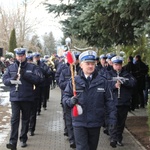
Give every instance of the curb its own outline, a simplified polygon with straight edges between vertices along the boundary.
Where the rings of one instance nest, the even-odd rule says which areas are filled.
[[[141,150],[148,150],[135,138],[127,128],[125,128],[125,130],[131,137],[141,148]]]

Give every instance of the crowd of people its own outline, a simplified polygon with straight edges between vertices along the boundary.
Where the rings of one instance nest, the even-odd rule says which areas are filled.
[[[11,122],[11,130],[9,142],[6,146],[8,149],[15,150],[17,149],[18,136],[22,147],[26,147],[28,138],[27,133],[29,132],[31,137],[33,136],[36,128],[36,116],[40,115],[42,107],[46,112],[47,106],[47,101],[49,100],[50,90],[58,86],[61,90],[61,98],[60,103],[62,107],[64,124],[64,136],[68,137],[71,148],[76,148],[76,150],[96,150],[99,141],[100,129],[103,128],[103,132],[110,136],[110,145],[114,148],[118,146],[123,146],[123,133],[128,112],[136,109],[143,108],[146,106],[148,98],[149,78],[148,73],[148,66],[141,60],[141,56],[137,55],[133,58],[131,55],[128,59],[128,63],[124,65],[123,57],[112,54],[111,53],[98,56],[96,52],[92,50],[89,50],[82,52],[74,50],[70,53],[73,58],[73,63],[70,63],[68,56],[69,51],[64,52],[63,56],[59,57],[57,55],[50,57],[46,55],[42,58],[40,53],[35,52],[27,55],[27,50],[24,48],[15,48],[15,58],[9,62],[3,61],[0,65],[3,64],[2,80],[5,85],[10,87],[10,99],[12,111]],[[22,125],[20,134],[19,136],[20,111],[22,115],[21,121]],[[77,111],[76,116],[74,115],[74,111]]]
[[[134,58],[130,56],[126,65],[123,64],[123,57],[117,56],[114,54],[109,53],[108,55],[103,54],[98,57],[95,52],[89,50],[80,54],[80,52],[75,52],[76,62],[75,60],[74,64],[75,83],[71,79],[72,75],[69,62],[67,62],[67,56],[65,59],[65,63],[60,63],[55,75],[58,86],[60,87],[62,96],[61,101],[64,117],[64,122],[65,126],[64,131],[64,135],[69,137],[70,147],[75,148],[75,146],[77,150],[96,150],[99,138],[100,128],[103,127],[106,134],[110,136],[110,146],[114,147],[119,146],[123,146],[122,139],[123,141],[123,131],[125,126],[125,122],[127,117],[128,111],[133,111],[136,109],[143,108],[146,106],[148,98],[149,79],[148,74],[148,67],[141,59],[141,55],[136,55]],[[72,112],[76,105],[80,105],[84,114],[74,117]],[[76,93],[74,96],[74,83],[76,86]]]
[[[2,72],[2,76],[3,82],[5,85],[10,87],[10,98],[12,114],[11,119],[11,130],[9,142],[6,146],[7,148],[12,150],[16,150],[18,140],[18,136],[19,138],[21,147],[26,147],[28,138],[27,134],[29,131],[30,135],[30,136],[34,136],[34,134],[36,126],[36,116],[41,114],[41,109],[46,110],[47,108],[47,101],[49,100],[50,90],[50,85],[55,86],[55,71],[50,62],[46,61],[46,57],[44,60],[40,59],[41,57],[40,53],[35,52],[35,53],[30,54],[26,55],[26,51],[28,51],[24,48],[17,48],[13,51],[15,51],[15,56],[16,56],[13,60],[6,68],[4,72]],[[21,125],[22,123],[20,134],[19,136],[19,133],[20,115],[22,116],[21,119]],[[53,84],[52,83],[52,79],[53,81],[54,79]]]

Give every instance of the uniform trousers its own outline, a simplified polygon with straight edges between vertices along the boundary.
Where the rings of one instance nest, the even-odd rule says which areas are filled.
[[[110,135],[111,139],[115,141],[122,142],[123,138],[123,134],[122,136],[124,130],[125,124],[125,123],[127,116],[130,106],[126,106],[124,105],[122,106],[117,106],[117,126],[115,128],[111,129],[110,130]]]
[[[37,103],[39,100],[39,98],[35,98],[34,103],[33,101],[32,106],[30,116],[29,128],[30,132],[34,132],[35,131],[36,123],[37,109]]]
[[[88,127],[75,127],[74,125],[73,130],[74,128],[74,133],[76,144],[76,150],[96,150],[97,148],[98,143],[99,139],[100,131],[100,127],[86,128]]]
[[[49,86],[44,86],[42,90],[42,98],[43,108],[47,108],[47,101],[49,98],[50,86],[48,85]]]
[[[64,136],[65,134],[68,135],[68,133],[66,123],[66,113],[64,104],[62,104],[63,114],[64,126]]]
[[[70,143],[74,143],[75,144],[74,134],[72,122],[71,108],[70,108],[66,106],[65,109],[65,119],[64,117],[67,129],[68,136],[69,140]]]
[[[20,141],[25,142],[26,142],[28,138],[27,135],[28,130],[29,126],[30,113],[32,104],[32,102],[28,101],[14,101],[16,102],[11,102],[12,113],[11,120],[11,131],[9,143],[14,144],[12,145],[17,146],[18,134],[20,119],[20,111],[22,115],[21,118],[21,123],[22,127],[21,125]]]
[[[42,95],[42,91],[43,87],[41,85],[39,88],[39,94],[38,92],[39,98],[37,100],[37,111],[39,115],[41,111],[42,99],[43,99]]]

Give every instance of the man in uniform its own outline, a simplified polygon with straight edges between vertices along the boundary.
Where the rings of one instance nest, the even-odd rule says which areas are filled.
[[[136,84],[136,81],[134,77],[128,72],[122,68],[123,58],[120,56],[116,56],[111,59],[113,69],[107,72],[106,75],[107,79],[110,80],[110,86],[113,93],[113,97],[115,101],[115,103],[117,110],[117,125],[115,128],[111,129],[110,130],[110,136],[111,140],[110,144],[112,147],[116,147],[116,145],[121,146],[123,146],[122,139],[123,141],[123,133],[125,125],[125,123],[130,106],[130,102],[132,97],[132,90]]]
[[[108,57],[104,54],[102,54],[101,56],[100,54],[99,60],[100,58],[100,62],[99,69],[98,70],[100,74],[104,74],[102,73],[105,72],[107,68],[108,65],[106,60],[107,58]]]
[[[67,129],[66,132],[67,130],[68,139],[69,137],[70,146],[71,148],[75,148],[76,146],[75,147],[75,142],[73,130],[72,123],[71,113],[71,109],[66,106],[66,103],[63,103],[63,107],[64,119],[65,125]],[[71,77],[71,75],[70,66],[68,62],[66,65],[66,66],[61,72],[59,79],[59,86],[62,91],[62,98],[64,93],[65,88]],[[78,51],[74,51],[71,53],[73,53],[76,59],[74,68],[74,73],[75,75],[79,73],[78,72],[80,71],[79,63],[79,60],[78,60],[80,52]]]
[[[105,114],[105,110],[106,108],[109,114],[109,125],[114,126],[116,123],[116,107],[115,107],[111,92],[109,89],[107,80],[103,77],[99,75],[95,68],[95,64],[96,64],[95,60],[97,55],[95,51],[89,50],[80,54],[79,58],[80,64],[80,66],[82,70],[79,75],[75,76],[75,80],[76,90],[77,96],[73,96],[73,88],[71,80],[67,85],[64,92],[63,101],[68,107],[72,108],[77,104],[78,104],[82,107],[83,111],[84,112],[80,115],[76,116],[77,117],[72,116],[72,120],[73,124],[75,140],[76,144],[76,150],[96,150],[98,144],[101,125],[102,127],[104,123]]]
[[[19,131],[18,133],[19,128],[20,116],[20,112],[22,113],[21,122],[22,120],[22,125],[21,129],[20,136],[21,147],[26,147],[27,145],[26,143],[28,138],[27,135],[29,126],[29,122],[31,109],[32,104],[34,100],[34,91],[33,87],[41,82],[41,78],[39,74],[38,70],[34,64],[27,63],[26,58],[26,49],[24,48],[17,48],[14,50],[16,54],[16,62],[10,65],[7,69],[3,76],[3,82],[5,85],[10,87],[10,99],[12,111],[11,122],[11,130],[9,142],[6,146],[7,148],[12,150],[16,150]],[[17,82],[16,83],[16,84],[13,83]]]
[[[42,104],[45,111],[47,107],[47,103],[46,90],[47,92],[46,88],[49,88],[49,84],[51,83],[47,82],[48,78],[50,77],[52,73],[50,69],[45,63],[40,60],[41,55],[39,54],[41,53],[35,52],[33,55],[33,62],[38,65],[38,66],[42,72],[44,77],[44,81],[41,83],[40,88],[40,99],[39,99],[40,101],[38,103],[38,108],[37,112],[38,110],[38,115],[40,115],[41,111],[41,106]]]
[[[40,97],[40,83],[39,85],[35,85],[34,88],[34,101],[33,101],[30,115],[29,128],[29,132],[30,134],[28,135],[33,136],[34,136],[34,134],[36,126],[37,109],[37,105],[39,101]],[[40,75],[42,80],[41,81],[44,79],[43,75],[40,69],[37,65],[33,63],[33,55],[31,54],[30,53],[27,57],[27,62],[30,63],[31,63],[37,66],[37,70],[38,69],[40,74],[38,75]]]

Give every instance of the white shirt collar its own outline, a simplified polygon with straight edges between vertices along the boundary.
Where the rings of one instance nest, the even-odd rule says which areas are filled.
[[[89,77],[88,75],[84,74],[86,79]],[[92,73],[90,76],[91,80],[92,78]]]

